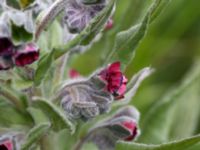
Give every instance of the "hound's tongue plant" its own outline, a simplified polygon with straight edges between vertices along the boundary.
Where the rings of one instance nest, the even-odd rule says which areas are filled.
[[[0,150],[66,150],[71,149],[80,150],[90,145],[95,149],[110,150],[123,148],[139,150],[140,149],[147,149],[156,150],[160,148],[168,149],[172,146],[178,149],[183,149],[181,144],[189,146],[200,141],[200,137],[198,136],[168,144],[151,146],[147,145],[143,146],[132,143],[133,140],[140,139],[140,132],[142,133],[141,139],[145,138],[143,133],[147,130],[140,130],[140,113],[136,108],[129,103],[132,99],[142,81],[152,73],[153,69],[149,67],[144,68],[129,79],[125,76],[125,71],[130,63],[134,59],[135,50],[145,35],[150,25],[169,1],[167,0],[154,0],[147,10],[145,14],[136,25],[132,25],[129,29],[119,32],[119,25],[124,23],[115,21],[115,17],[114,13],[117,6],[116,0],[47,0],[49,1],[37,0],[17,1],[1,0],[0,7],[0,114]],[[72,68],[71,63],[75,61],[77,57],[81,59],[86,55],[79,55],[89,49],[95,51],[94,43],[98,43],[104,35],[110,34],[115,35],[115,42],[112,43],[113,48],[107,49],[107,58],[102,58],[98,53],[93,57],[101,59],[104,63],[95,69],[94,72],[86,76]],[[96,62],[88,61],[82,70],[87,70]],[[144,126],[150,126],[152,125],[148,122]],[[132,10],[128,13],[137,13]],[[154,118],[148,118],[149,121]],[[164,116],[168,118],[171,116]]]

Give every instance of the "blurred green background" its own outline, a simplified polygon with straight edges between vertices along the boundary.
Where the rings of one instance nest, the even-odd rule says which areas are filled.
[[[178,89],[184,79],[190,77],[185,77],[194,65],[197,64],[195,71],[199,68],[198,62],[200,51],[200,0],[171,0],[171,1],[156,20],[152,23],[146,36],[137,49],[135,58],[127,69],[126,74],[129,79],[131,76],[139,70],[146,66],[150,66],[156,69],[155,73],[142,84],[132,102],[141,112],[141,128],[143,129],[144,120],[148,114],[162,99],[162,97],[168,93],[170,94],[171,89]],[[147,128],[143,131],[153,137],[145,138],[140,137],[139,141],[147,143],[157,143],[166,142],[175,139],[187,137],[199,133],[200,121],[200,82],[195,82],[175,98],[175,103],[170,104],[170,108],[174,107],[173,111],[167,111],[161,119],[156,119],[164,124],[156,131],[163,131],[159,134],[166,134],[161,137],[156,132],[150,134]],[[101,66],[104,59],[108,51],[112,48],[115,36],[117,32],[128,29],[131,26],[139,22],[152,0],[118,0],[116,10],[114,17],[114,26],[112,30],[108,31],[104,31],[104,34],[100,41],[95,44],[90,50],[83,54],[75,57],[75,58],[71,63],[71,67],[77,69],[82,74],[87,75],[94,71],[97,66]],[[167,107],[162,105],[161,109],[165,109]],[[154,124],[150,120],[149,125]],[[163,129],[168,131],[161,130]]]

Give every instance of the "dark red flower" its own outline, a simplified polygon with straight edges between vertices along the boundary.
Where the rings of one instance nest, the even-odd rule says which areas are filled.
[[[108,30],[112,29],[113,27],[113,20],[110,18],[107,22],[105,26],[105,29]]]
[[[81,76],[79,72],[78,71],[74,69],[70,69],[69,72],[69,77],[72,79],[76,78]]]
[[[13,57],[15,65],[18,66],[22,67],[26,65],[31,64],[37,60],[38,60],[39,56],[39,50],[38,46],[33,43],[29,43],[27,44],[21,45],[17,47]]]
[[[115,99],[119,99],[124,97],[124,94],[126,90],[127,79],[126,78],[123,74],[120,69],[120,62],[114,62],[105,69],[101,71],[99,75],[102,79],[106,81],[107,85],[107,90],[115,96]]]
[[[9,139],[4,140],[0,141],[0,150],[14,150],[13,142]]]
[[[9,38],[5,37],[0,37],[0,56],[11,55],[13,51],[13,44],[11,40]]]
[[[0,70],[7,70],[13,67],[13,63],[12,59],[13,49],[14,46],[11,40],[9,39],[11,38],[5,37],[0,37]]]
[[[128,120],[122,123],[122,126],[127,129],[130,133],[130,136],[127,137],[123,140],[127,141],[130,141],[134,139],[137,135],[138,134],[137,131],[137,126],[136,122],[130,119],[131,120]]]

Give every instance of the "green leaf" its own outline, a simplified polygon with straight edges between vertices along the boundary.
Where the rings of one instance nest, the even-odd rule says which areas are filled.
[[[59,21],[54,21],[49,28],[47,35],[49,37],[48,40],[50,49],[52,49],[57,46],[61,45],[63,42],[63,33],[64,35],[63,31],[63,27],[62,29],[61,25]]]
[[[77,134],[72,135],[71,136],[65,128],[64,130],[62,130],[56,133],[55,137],[54,144],[58,146],[55,147],[59,150],[68,150],[72,149],[73,146],[74,148],[76,141],[77,143],[78,136],[77,138]],[[67,143],[66,141],[67,138]]]
[[[116,150],[123,150],[121,149],[128,150],[185,150],[191,147],[199,142],[200,142],[200,135],[196,135],[198,136],[194,136],[186,139],[181,140],[168,143],[159,145],[150,145],[134,143],[123,142],[119,142],[117,145]]]
[[[35,86],[39,86],[43,80],[50,68],[53,62],[54,58],[54,51],[51,51],[51,53],[48,53],[41,58],[38,63],[38,68],[37,66],[36,72],[34,78],[34,82]]]
[[[190,73],[184,78],[187,79],[191,78],[196,75],[198,76],[190,87],[186,90],[180,94],[180,95],[176,100],[177,102],[175,108],[174,113],[171,117],[172,121],[173,121],[171,126],[170,128],[169,139],[172,140],[180,138],[183,138],[191,136],[195,133],[198,127],[198,123],[200,116],[200,102],[199,104],[200,95],[199,90],[200,92],[200,70],[199,63],[197,63]]]
[[[31,129],[28,134],[26,138],[26,140],[24,144],[22,146],[21,150],[29,150],[29,149],[33,144],[39,140],[40,140],[41,137],[49,130],[50,126],[50,124],[48,123],[43,123],[41,124],[40,124]]]
[[[0,95],[1,95],[9,102],[14,105],[17,109],[21,111],[22,110],[23,112],[23,109],[27,107],[28,103],[28,99],[27,99],[26,95],[12,88],[7,86],[8,85],[0,84],[1,85],[0,90]]]
[[[18,1],[19,0],[6,0],[6,3],[7,5],[16,9],[20,9],[20,5]]]
[[[32,124],[32,121],[30,116],[22,112],[21,112],[11,105],[8,104],[4,102],[3,98],[1,96],[0,98],[0,121],[1,119],[0,124],[1,127],[6,127],[6,128],[18,125],[27,126]]]
[[[36,25],[35,40],[37,41],[42,31],[48,27],[53,20],[54,22],[54,20],[58,15],[65,7],[67,2],[69,1],[66,0],[56,0],[50,7],[45,10],[42,11],[38,16],[36,20],[37,27]]]
[[[88,45],[95,37],[104,27],[106,23],[110,16],[113,9],[114,3],[115,5],[115,0],[111,0],[109,3],[109,5],[98,15],[97,16],[86,29],[86,32],[88,32],[88,34],[86,34],[84,38],[81,42],[81,45]]]
[[[33,103],[34,106],[42,110],[48,117],[52,124],[53,128],[53,129],[57,131],[62,129],[66,129],[66,128],[70,130],[71,133],[74,133],[75,131],[75,127],[68,119],[64,113],[64,112],[51,102],[46,100],[35,100]]]
[[[87,143],[85,144],[84,144],[82,149],[85,150],[98,150],[97,146],[93,143]]]
[[[127,86],[126,94],[125,96],[128,101],[130,101],[135,94],[140,85],[144,79],[145,79],[153,73],[154,69],[150,68],[151,67],[148,67],[144,68],[141,70],[136,74],[132,77]]]
[[[33,36],[33,34],[28,32],[28,30],[27,32],[22,24],[22,26],[18,26],[13,23],[11,24],[12,34],[12,38],[17,42],[27,42],[31,40],[32,40]]]
[[[141,127],[142,133],[138,140],[140,142],[148,143],[152,143],[155,144],[169,141],[169,136],[171,128],[172,123],[173,121],[174,109],[177,103],[177,102],[180,98],[180,96],[183,96],[185,92],[186,92],[195,84],[199,82],[200,82],[200,71],[198,63],[185,78],[182,83],[179,87],[176,87],[167,94],[164,98],[159,101],[153,106],[151,108],[146,114],[143,119],[141,123]],[[178,121],[176,125],[179,125]]]
[[[161,0],[158,8],[153,12],[150,22],[154,21],[161,13],[166,7],[169,3],[171,0]]]
[[[122,64],[123,71],[132,60],[134,56],[135,52],[135,50],[140,43],[143,38],[147,32],[150,21],[153,14],[157,9],[158,8],[161,1],[162,0],[155,0],[153,4],[149,9],[147,13],[141,23],[137,25],[133,26],[129,29],[125,31],[123,31],[117,34],[115,41],[114,47],[110,54],[108,58],[105,62],[105,64],[107,64],[114,61],[120,61]]]
[[[49,122],[49,120],[45,114],[44,114],[42,110],[31,107],[30,107],[26,110],[29,112],[33,119],[35,124],[46,123],[44,122]]]

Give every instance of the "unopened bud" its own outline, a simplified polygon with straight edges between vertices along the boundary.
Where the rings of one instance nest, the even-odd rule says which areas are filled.
[[[59,94],[59,98],[61,101],[61,106],[65,111],[68,116],[74,119],[76,119],[80,118],[84,120],[89,120],[87,119],[93,118],[98,115],[106,112],[109,110],[111,103],[113,99],[112,95],[107,92],[104,89],[105,85],[104,81],[103,83],[99,78],[93,78],[89,79],[82,79],[81,81],[75,80],[74,82],[66,84],[60,91]]]
[[[26,65],[31,64],[37,60],[38,60],[39,56],[39,50],[38,46],[33,43],[27,43],[29,44],[24,44],[17,47],[14,54],[13,58],[15,65],[19,66],[21,67]]]
[[[139,134],[140,133],[138,127],[139,113],[136,108],[132,107],[128,106],[130,107],[125,107],[119,110],[116,114],[104,121],[98,123],[96,127],[90,130],[90,131],[86,140],[88,142],[93,142],[97,145],[100,150],[105,150],[103,149],[110,150],[114,150],[115,148],[115,144],[116,144],[118,140],[122,140],[129,141],[134,140]]]
[[[70,32],[74,33],[81,32],[91,20],[92,19],[105,7],[105,4],[93,5],[90,6],[82,4],[79,3],[74,0],[75,1],[69,1],[69,2],[66,7],[65,12],[64,20],[66,23]]]

